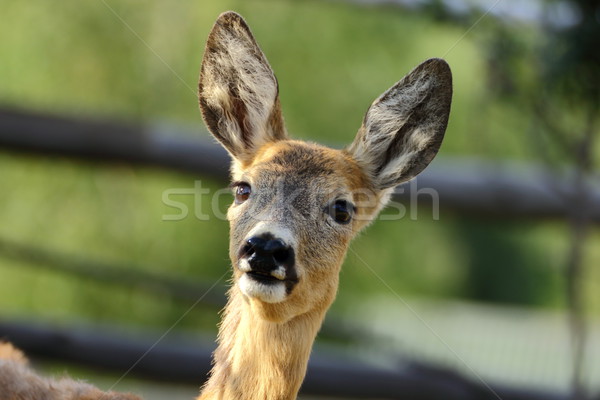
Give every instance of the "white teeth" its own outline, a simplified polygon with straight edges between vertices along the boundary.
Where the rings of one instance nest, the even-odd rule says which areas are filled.
[[[281,266],[279,266],[279,267],[271,272],[271,275],[276,278],[280,280],[284,280],[286,277],[286,272],[285,267]]]
[[[286,271],[285,267],[281,266],[272,271],[270,274],[274,277],[280,280],[284,280],[286,277]],[[248,272],[252,271],[252,269],[247,259],[243,258],[238,261],[238,269],[243,272]]]

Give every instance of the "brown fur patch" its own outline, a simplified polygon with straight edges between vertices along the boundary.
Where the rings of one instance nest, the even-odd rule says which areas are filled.
[[[14,361],[23,364],[27,364],[28,361],[24,354],[10,343],[6,342],[0,342],[0,359]]]
[[[0,400],[118,400],[142,400],[138,396],[128,393],[104,392],[87,383],[66,378],[55,379],[42,377],[37,374],[27,366],[27,360],[21,351],[17,349],[9,343],[3,342],[0,345]]]
[[[240,179],[243,174],[239,171],[262,167],[277,174],[292,172],[300,176],[306,176],[307,182],[318,176],[330,176],[330,187],[343,183],[352,195],[355,204],[365,204],[370,206],[357,208],[357,217],[354,224],[356,231],[362,229],[383,206],[382,194],[374,187],[371,179],[348,151],[333,149],[314,143],[291,140],[285,140],[266,144],[258,150],[254,158],[245,165],[240,166],[234,176],[234,180]]]

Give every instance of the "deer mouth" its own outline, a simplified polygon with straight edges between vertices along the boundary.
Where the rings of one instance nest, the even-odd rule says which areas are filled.
[[[298,281],[298,277],[294,266],[276,263],[274,259],[266,260],[254,256],[238,258],[237,267],[248,278],[256,282],[268,285],[273,285],[284,282],[289,291]]]
[[[249,297],[268,303],[280,303],[286,300],[289,293],[286,282],[266,274],[248,271],[241,276],[238,282],[239,287],[242,293]]]
[[[267,303],[279,303],[284,301],[291,293],[298,281],[294,268],[286,268],[282,266],[276,270],[266,271],[251,268],[247,260],[242,259],[238,264],[239,268],[243,273],[238,280],[239,287],[244,294],[249,297],[258,299]]]
[[[245,273],[254,280],[255,280],[262,283],[270,284],[271,283],[281,282],[285,281],[274,276],[269,273],[258,271],[257,271],[252,270]]]
[[[283,278],[275,277],[272,273],[268,273],[260,271],[251,270],[247,272],[246,271],[246,275],[253,280],[267,285],[271,284],[284,283],[289,293],[293,287],[298,283],[298,279],[296,278],[294,273],[291,274],[287,273]]]

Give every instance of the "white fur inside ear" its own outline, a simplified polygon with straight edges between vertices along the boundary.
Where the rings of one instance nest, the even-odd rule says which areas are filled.
[[[364,127],[365,134],[357,144],[354,153],[357,159],[368,165],[373,165],[376,159],[386,152],[395,138],[396,133],[407,123],[412,113],[412,108],[416,104],[420,103],[431,89],[431,80],[419,80],[409,87],[399,91],[396,87],[391,88],[373,103],[367,114]],[[432,140],[435,131],[424,127],[416,127],[413,131],[405,135],[401,149],[380,173],[383,181],[385,176],[401,175],[409,164]]]
[[[238,282],[239,287],[242,293],[249,297],[258,299],[268,303],[279,303],[285,300],[286,296],[286,288],[284,282],[274,282],[267,284],[259,282],[255,280],[246,274],[243,274]]]
[[[367,113],[355,140],[348,149],[379,189],[389,188],[412,178],[422,171],[431,161],[436,154],[441,144],[447,124],[452,92],[450,69],[443,60],[433,59],[424,62],[374,101]]]
[[[404,140],[401,152],[396,155],[396,157],[391,160],[379,174],[379,180],[383,182],[400,181],[408,168],[411,164],[430,143],[433,138],[433,130],[428,131],[418,128],[409,135]]]
[[[219,114],[219,135],[230,144],[230,150],[239,153],[244,151],[245,140],[251,139],[251,146],[255,149],[274,139],[275,134],[268,125],[278,96],[277,82],[270,66],[248,31],[236,25],[226,27],[216,27],[213,33],[213,41],[218,44],[203,62],[202,83],[203,87],[201,97],[205,99],[207,106]],[[244,132],[250,132],[250,136],[244,137]]]

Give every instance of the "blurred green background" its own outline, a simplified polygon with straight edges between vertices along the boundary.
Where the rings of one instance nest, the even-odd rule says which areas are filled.
[[[195,92],[204,41],[217,15],[231,8],[246,18],[279,79],[282,107],[289,131],[296,137],[340,145],[351,141],[370,102],[420,62],[431,57],[444,57],[452,67],[455,86],[451,117],[440,157],[475,157],[487,160],[540,162],[539,147],[530,133],[535,122],[525,105],[533,95],[538,65],[529,58],[543,42],[544,36],[532,23],[502,24],[489,15],[465,35],[475,17],[456,23],[433,9],[417,12],[390,6],[360,6],[338,1],[179,1],[125,0],[87,1],[3,0],[0,32],[0,100],[3,105],[60,114],[114,118],[129,121],[164,121],[198,127],[198,135],[204,135]],[[196,179],[216,190],[226,184],[187,174],[116,164],[93,164],[0,151],[0,238],[86,259],[148,270],[212,284],[228,270],[228,222],[214,218],[203,222],[191,216],[181,221],[162,221],[162,216],[173,211],[162,203],[162,193],[169,188],[192,188]],[[395,294],[407,299],[484,303],[561,313],[566,309],[565,270],[570,233],[565,221],[472,217],[442,208],[439,220],[433,219],[431,210],[420,208],[418,220],[378,221],[355,241],[342,270],[339,294],[330,314],[368,324],[356,310],[373,300],[392,309],[404,307]],[[129,325],[160,330],[169,327],[191,306],[163,295],[81,279],[0,256],[0,316],[62,324],[74,321]],[[589,316],[600,311],[600,229],[593,227],[585,248],[584,271],[580,284]],[[215,309],[199,306],[182,320],[176,328],[215,333],[218,315]],[[493,74],[494,57],[513,62],[509,95],[498,89],[499,80]],[[210,197],[205,194],[202,203],[210,213]],[[222,198],[223,211],[231,198]],[[224,278],[215,290],[226,287]],[[180,198],[191,206],[193,199]],[[578,115],[565,113],[567,120]]]

